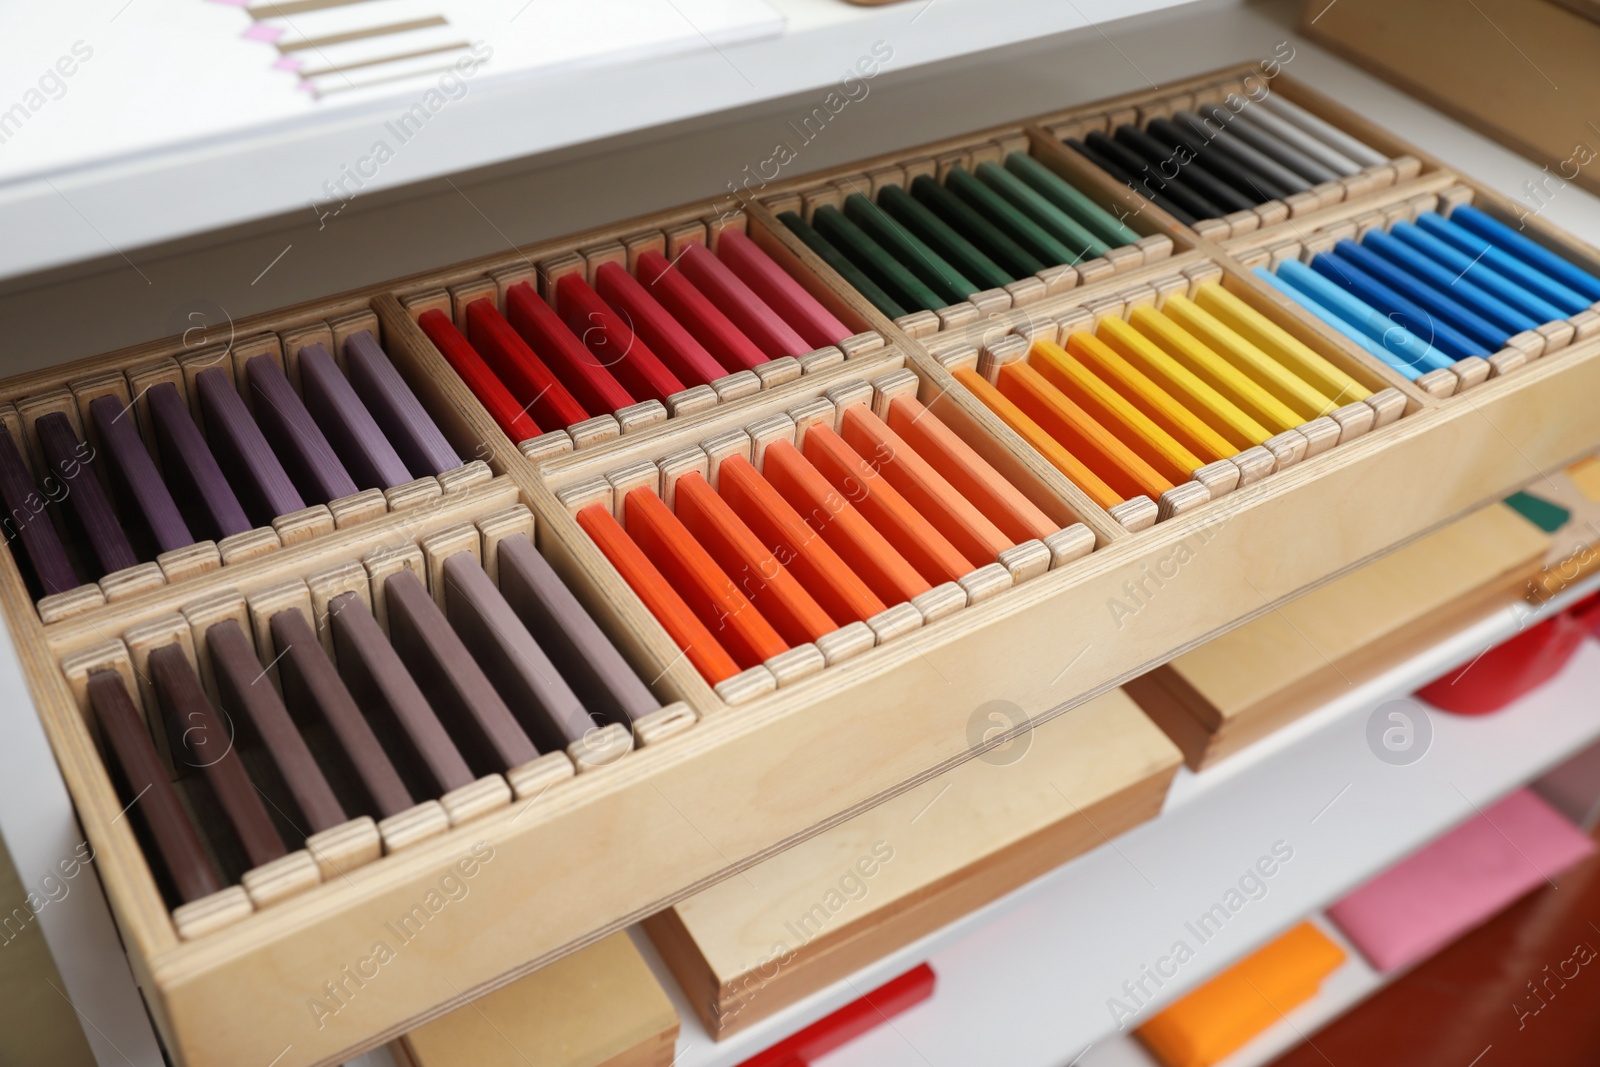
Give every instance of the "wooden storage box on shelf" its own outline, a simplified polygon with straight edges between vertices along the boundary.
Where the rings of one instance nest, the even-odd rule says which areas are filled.
[[[1459,631],[1487,613],[1515,602],[1541,568],[1553,540],[1504,504],[1493,504],[1415,541],[1389,555],[1341,577],[1126,684],[1125,689],[1181,748],[1192,770],[1207,767]]]
[[[539,873],[563,846],[549,840],[550,820],[571,827],[571,804],[582,810],[632,775],[626,765],[694,726],[695,714],[678,703],[634,719],[633,732],[613,723],[528,762],[485,776],[377,820],[365,813],[311,835],[302,848],[243,873],[235,884],[171,908],[124,815],[127,810],[96,744],[102,733],[88,700],[92,673],[115,671],[161,750],[164,737],[150,663],[153,651],[176,644],[215,702],[220,668],[207,644],[213,624],[236,621],[268,675],[288,651],[274,617],[287,610],[331,653],[340,594],[357,594],[386,632],[385,579],[409,569],[446,609],[441,567],[455,552],[491,562],[506,538],[532,536],[535,524],[515,485],[503,477],[197,579],[18,639],[35,692],[122,928],[131,961],[170,1051],[184,1064],[236,1063],[284,1051],[283,1063],[334,1063],[532,962],[543,950],[526,930],[539,927],[564,943],[616,917],[612,904],[590,918],[560,915],[590,891]],[[608,822],[651,814],[602,814],[579,833],[603,843]],[[20,605],[14,580],[3,589],[9,611]],[[331,773],[336,794],[348,798],[354,785]],[[238,874],[239,862],[222,861],[223,880]],[[382,994],[359,995],[368,981],[383,982]],[[464,903],[463,883],[487,904]],[[223,707],[233,731],[242,709]],[[204,810],[191,790],[187,803],[199,816]],[[439,983],[443,965],[457,989]]]
[[[1277,199],[1216,219],[1200,219],[1192,230],[1155,205],[1140,198],[1141,208],[1164,228],[1217,241],[1287,225],[1289,219],[1312,218],[1342,202],[1362,201],[1377,192],[1397,186],[1404,188],[1417,177],[1438,166],[1437,161],[1401,138],[1283,73],[1284,61],[1264,59],[1262,63],[1241,65],[1182,80],[1157,89],[1141,90],[1108,100],[1037,117],[1029,123],[1082,166],[1104,174],[1098,167],[1064,143],[1093,131],[1108,135],[1125,123],[1143,128],[1149,121],[1203,105],[1221,105],[1237,113],[1267,93],[1277,94],[1390,158],[1386,163],[1366,167],[1358,174],[1314,186],[1311,191]],[[1271,78],[1265,73],[1273,67],[1279,72]]]
[[[1340,453],[1372,433],[1392,437],[1394,424],[1416,412],[1426,397],[1401,377],[1363,354],[1351,353],[1267,300],[1272,293],[1229,260],[1195,252],[1032,305],[993,316],[987,323],[942,334],[925,342],[926,375],[936,387],[984,406],[971,391],[994,386],[1004,365],[1028,359],[1035,341],[1067,348],[1074,333],[1100,334],[1102,319],[1118,320],[1119,328],[1140,309],[1161,311],[1175,295],[1194,301],[1206,287],[1218,286],[1333,365],[1371,394],[1268,438],[1225,459],[1196,469],[1190,479],[1160,494],[1159,501],[1137,494],[1109,507],[1109,514],[1125,532],[1138,532],[1182,516],[1203,516],[1209,510],[1235,515],[1281,479],[1286,471],[1327,452]],[[1009,424],[1000,433],[1024,451],[1038,455]]]
[[[344,372],[344,343],[353,336],[367,333],[378,343],[457,452],[461,467],[382,489],[371,488],[273,518],[270,524],[160,552],[155,559],[119,569],[74,589],[43,596],[35,615],[48,625],[92,613],[105,605],[162,593],[165,588],[312,539],[486,480],[507,455],[494,457],[479,433],[469,428],[436,379],[436,369],[411,360],[391,342],[371,309],[371,291],[259,316],[23,375],[0,383],[0,415],[36,483],[63,490],[48,507],[52,512],[64,504],[77,477],[97,477],[109,459],[92,408],[110,402],[114,423],[127,419],[152,457],[160,457],[161,445],[151,409],[150,390],[159,387],[174,388],[202,433],[206,430],[195,381],[201,372],[214,367],[225,370],[249,408],[255,401],[245,367],[260,356],[271,360],[299,389],[298,357],[302,347],[320,343]],[[63,416],[80,443],[81,464],[68,471],[54,469],[41,448],[37,420],[52,414]],[[99,573],[85,550],[77,570]]]
[[[407,315],[386,318],[385,329],[406,335],[416,347],[437,353],[433,344],[414,321],[428,311],[441,311],[465,337],[468,332],[467,309],[474,301],[490,299],[499,313],[509,318],[508,293],[524,282],[559,316],[565,315],[557,290],[564,277],[574,274],[595,288],[600,268],[612,263],[633,275],[641,269],[640,257],[654,253],[675,265],[687,246],[695,243],[716,251],[721,233],[730,228],[760,241],[756,224],[736,205],[709,203],[614,224],[435,273],[394,291]],[[883,347],[883,337],[809,272],[789,272],[852,332],[834,344],[797,356],[782,356],[658,400],[649,399],[566,426],[541,426],[545,432],[517,443],[528,460],[538,463],[569,452],[605,447],[624,435],[673,431],[685,418],[757,393],[784,396],[803,375],[835,376],[848,360],[869,355]],[[582,347],[590,330],[574,331],[573,342]]]
[[[978,908],[1159,813],[1181,755],[1123,692],[1114,690],[997,748],[752,868],[745,877],[730,878],[646,920],[645,926],[710,1033],[717,1039],[744,1028]],[[979,733],[1014,725],[1008,709],[999,704],[979,721]]]
[[[1359,241],[1373,230],[1388,231],[1398,223],[1411,223],[1427,211],[1448,217],[1459,205],[1473,206],[1592,273],[1600,270],[1600,257],[1593,248],[1537,217],[1529,216],[1517,205],[1469,178],[1444,170],[1434,170],[1418,181],[1308,217],[1292,230],[1272,228],[1223,243],[1223,247],[1246,268],[1276,270],[1288,258],[1308,263],[1314,255],[1326,252],[1341,240]],[[1572,344],[1600,335],[1600,309],[1592,306],[1569,317],[1554,319],[1508,337],[1504,347],[1486,357],[1469,356],[1448,367],[1426,372],[1414,384],[1436,398],[1450,397],[1517,371],[1536,360],[1561,354]],[[1275,294],[1276,300],[1331,336],[1327,325],[1291,300]]]
[[[390,1046],[398,1063],[406,1067],[513,1067],[535,1063],[541,1067],[671,1067],[679,1025],[671,1000],[626,932],[618,932],[414,1030]]]
[[[1031,156],[1133,230],[1138,240],[1072,264],[1056,264],[1000,287],[984,289],[939,309],[914,311],[895,320],[907,336],[922,337],[949,328],[968,325],[1001,310],[1017,307],[1190,250],[1194,237],[1163,214],[1141,212],[1144,202],[1130,191],[1038,129],[1013,124],[907,149],[796,178],[742,189],[728,201],[748,211],[758,203],[751,223],[786,230],[776,216],[790,211],[811,223],[819,207],[840,208],[847,196],[858,193],[876,202],[886,186],[908,191],[920,176],[942,182],[954,167],[971,171],[983,164],[1001,165],[1014,152]]]

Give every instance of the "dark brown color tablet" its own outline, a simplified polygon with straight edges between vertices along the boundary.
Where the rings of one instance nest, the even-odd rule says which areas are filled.
[[[350,382],[389,441],[415,476],[434,475],[463,466],[462,462],[370,332],[361,330],[345,341],[346,368]]]
[[[90,401],[90,414],[110,462],[113,486],[125,499],[124,518],[135,512],[157,553],[185,547],[196,542],[149,454],[137,429],[131,406],[124,407],[114,396],[106,395]]]
[[[154,685],[164,706],[178,764],[201,770],[253,868],[286,855],[286,848],[238,755],[230,725],[223,722],[212,707],[185,652],[176,644],[152,650],[148,662]]]
[[[587,732],[604,724],[592,721],[576,695],[472,555],[463,551],[445,559],[442,570],[447,618],[507,705],[514,710],[525,729],[547,750],[558,750],[583,739]]]
[[[164,381],[148,389],[147,401],[166,477],[184,502],[184,510],[191,527],[208,538],[216,540],[251,529],[251,523],[175,386]]]
[[[413,571],[403,569],[385,579],[391,642],[477,775],[507,770],[533,760],[539,753]]]
[[[315,504],[354,494],[357,487],[273,356],[261,355],[248,360],[246,369],[255,421],[305,500]]]
[[[95,455],[87,443],[79,440],[66,414],[53,412],[40,417],[35,424],[44,456],[50,468],[49,476],[57,479],[67,488],[63,503],[76,520],[98,569],[95,577],[136,565],[139,561],[103,487],[90,466]]]
[[[227,370],[212,366],[196,375],[195,382],[209,442],[221,468],[253,523],[265,527],[276,517],[300,510],[306,505],[240,397]]]
[[[471,783],[475,777],[377,622],[356,593],[346,593],[332,599],[329,608],[340,675],[403,774],[430,798]]]
[[[110,670],[90,672],[87,682],[88,697],[105,740],[120,771],[131,810],[140,817],[180,898],[185,902],[195,901],[222,888],[195,828],[185,812],[149,734],[119,674]]]
[[[234,709],[236,726],[267,755],[274,775],[257,775],[258,785],[279,785],[270,778],[279,778],[283,789],[270,789],[294,809],[282,811],[285,819],[295,818],[301,839],[345,822],[346,815],[254,651],[252,644],[236,620],[228,619],[207,628],[206,641],[216,676],[219,699],[225,709]]]
[[[660,708],[660,704],[526,536],[519,534],[500,540],[498,550],[499,585],[502,596],[553,661],[560,664],[564,678],[589,712],[599,715],[604,721],[631,725],[633,721]]]
[[[63,592],[75,588],[80,582],[46,508],[47,500],[38,490],[16,444],[7,430],[0,429],[0,495],[7,513],[1,521],[7,542],[20,538],[45,595]]]
[[[320,343],[300,349],[299,364],[303,403],[360,489],[387,489],[411,480],[413,476],[346,378],[340,373],[331,356]]]
[[[316,718],[326,726],[333,739],[333,750],[346,779],[359,785],[364,801],[381,819],[412,807],[414,800],[323,649],[307,618],[296,609],[278,612],[270,621],[271,634],[280,658],[280,673],[288,706],[313,709]]]

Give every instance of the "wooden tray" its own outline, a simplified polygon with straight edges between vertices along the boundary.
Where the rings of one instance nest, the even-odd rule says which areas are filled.
[[[193,403],[193,375],[210,366],[227,367],[246,398],[245,363],[258,355],[271,355],[298,385],[297,357],[300,347],[321,342],[343,367],[343,339],[367,329],[388,351],[391,346],[371,308],[371,290],[209,329],[196,328],[177,337],[22,375],[0,383],[0,417],[32,470],[40,476],[49,468],[38,448],[35,419],[52,412],[63,412],[90,445],[100,450],[98,435],[88,411],[94,399],[110,395],[125,405],[151,450],[158,449],[144,393],[157,382],[173,382],[180,396]],[[72,590],[41,598],[36,616],[47,624],[89,614],[107,604],[141,597],[169,585],[179,585],[215,569],[255,559],[283,547],[312,540],[488,479],[492,472],[481,436],[440,393],[432,376],[437,369],[387,353],[466,465],[439,478],[428,476],[385,491],[371,490],[281,516],[265,527],[163,553],[157,560],[129,567]]]
[[[1147,202],[1036,127],[1011,124],[745,190],[727,200],[746,211],[759,202],[766,210],[765,220],[770,226],[779,212],[793,211],[809,221],[818,206],[838,207],[846,195],[860,193],[873,200],[885,185],[907,186],[923,173],[942,180],[953,166],[971,169],[984,162],[1000,162],[1010,153],[1024,150],[1073,184],[1107,210],[1125,219],[1127,225],[1142,236],[1138,243],[1110,250],[1109,254],[1072,265],[1053,266],[1001,288],[980,291],[968,299],[935,311],[917,311],[895,320],[906,336],[925,337],[941,330],[967,325],[1013,307],[1017,307],[1193,249],[1196,237],[1158,209],[1146,215]],[[874,308],[873,318],[883,321]]]
[[[400,512],[44,625],[8,555],[0,565],[0,607],[97,860],[136,973],[172,1056],[191,1066],[275,1061],[281,1066],[340,1062],[916,786],[1221,633],[1600,446],[1591,410],[1600,390],[1600,339],[1588,338],[1462,395],[1441,399],[1410,387],[1257,283],[1227,253],[1174,228],[1171,255],[947,330],[929,342],[941,353],[1093,310],[1094,302],[1186,270],[1214,276],[1294,334],[1403,402],[1404,417],[1248,487],[1141,530],[1130,530],[1086,498],[953,381],[933,355],[844,286],[760,202],[713,212],[723,225],[739,225],[850,326],[868,334],[844,362],[567,452],[528,457],[505,437],[417,327],[404,301],[476,283],[507,268],[704,220],[704,205],[632,220],[511,256],[498,255],[239,322],[239,336],[278,335],[354,312],[376,315],[385,348],[459,450],[500,477],[441,496],[438,508],[465,507],[499,493],[532,509],[537,544],[663,703],[684,701],[697,719],[691,729],[561,784],[529,807],[502,808],[189,941],[179,940],[58,659],[217,588],[265,586],[318,565],[357,561],[378,536],[419,537],[430,521]],[[586,478],[687,446],[858,378],[869,380],[895,368],[912,370],[919,398],[1064,527],[1082,523],[1094,549],[909,634],[771,692],[724,697],[708,687],[575,523],[555,493]],[[448,866],[479,841],[496,852],[464,906],[447,910],[334,1019],[318,1019],[307,1002],[344,968],[370,956],[379,929],[423,898]],[[0,383],[0,397],[25,396],[181,347],[175,339]],[[1016,706],[1019,725],[975,742],[967,733],[974,713],[997,699]],[[1536,233],[1594,265],[1600,255],[1541,224]]]
[[[1201,770],[1420,652],[1486,614],[1516,601],[1542,566],[1552,539],[1504,504],[1492,504],[1218,638],[1127,684],[1125,689],[1182,750],[1190,769]]]
[[[1422,180],[1309,216],[1290,233],[1283,228],[1272,228],[1223,243],[1226,250],[1245,267],[1274,269],[1289,257],[1307,262],[1342,239],[1358,240],[1373,229],[1388,230],[1397,222],[1414,220],[1420,214],[1432,211],[1447,215],[1457,206],[1472,205],[1510,225],[1517,221],[1507,214],[1507,203],[1476,184],[1444,170],[1435,170]],[[1600,335],[1600,310],[1591,308],[1564,320],[1555,320],[1508,338],[1506,347],[1486,358],[1471,357],[1421,375],[1413,385],[1438,398],[1449,397],[1522,368],[1536,359],[1559,356],[1568,345]],[[1531,229],[1529,235],[1592,270],[1597,266],[1591,250],[1548,228]],[[1281,304],[1309,322],[1317,322],[1316,317],[1286,298]]]
[[[1201,104],[1216,103],[1238,112],[1268,93],[1277,93],[1390,157],[1388,163],[1366,168],[1359,174],[1316,186],[1313,190],[1215,219],[1200,220],[1191,231],[1160,208],[1137,196],[1144,212],[1167,226],[1216,241],[1282,225],[1347,201],[1358,201],[1398,183],[1403,185],[1438,164],[1413,146],[1283,72],[1284,63],[1275,59],[1253,64],[1243,64],[1176,82],[1155,90],[1136,92],[1032,119],[1029,126],[1038,128],[1065,154],[1100,173],[1098,168],[1062,142],[1067,138],[1080,138],[1091,130],[1108,134],[1123,123],[1142,127],[1150,120]]]
[[[760,1020],[1158,814],[1180,760],[1178,751],[1120,690],[1114,690],[922,785],[647,919],[645,926],[710,1033],[718,1039]],[[978,732],[1011,725],[999,707]]]
[[[412,320],[429,309],[444,311],[466,333],[465,306],[476,300],[491,296],[504,314],[507,289],[520,282],[528,282],[555,308],[557,283],[567,274],[579,274],[593,286],[596,272],[606,262],[618,263],[633,273],[638,257],[649,249],[674,259],[686,245],[697,242],[715,251],[720,234],[729,228],[747,233],[750,224],[737,202],[717,206],[695,205],[624,223],[615,224],[436,272],[393,290]],[[810,273],[790,271],[849,327],[859,331],[838,344],[797,357],[778,357],[752,371],[742,371],[668,397],[665,403],[649,400],[517,443],[524,456],[535,462],[577,450],[602,449],[624,435],[671,431],[689,417],[732,401],[762,393],[772,396],[789,396],[801,375],[836,376],[845,360],[870,354],[883,346],[883,338],[868,327],[854,307],[840,301]],[[415,350],[438,352],[420,328],[391,313],[385,320],[386,329],[406,337]]]
[[[532,1063],[545,1067],[671,1067],[679,1025],[673,1004],[626,932],[619,932],[419,1028],[389,1046],[401,1067],[515,1067]]]

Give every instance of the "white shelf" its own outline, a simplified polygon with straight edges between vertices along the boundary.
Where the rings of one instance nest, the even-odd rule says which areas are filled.
[[[787,30],[778,37],[575,69],[532,75],[503,84],[473,87],[409,144],[361,187],[364,194],[540,154],[636,130],[663,126],[801,93],[818,92],[817,104],[881,40],[894,50],[885,74],[1057,34],[1180,5],[1191,0],[919,0],[870,8],[835,0],[771,0],[787,19]],[[0,185],[0,279],[289,212],[307,211],[310,201],[327,199],[322,185],[369,152],[408,100],[307,116],[297,121],[187,144],[93,160],[72,168]],[[91,61],[70,91],[115,95],[115,85],[95,85]],[[109,21],[94,44],[111,49],[119,27]],[[536,32],[532,18],[514,32]],[[508,23],[520,3],[505,9]]]

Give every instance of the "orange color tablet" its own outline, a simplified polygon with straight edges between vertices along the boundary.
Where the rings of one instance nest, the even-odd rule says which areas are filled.
[[[778,441],[767,449],[762,471],[767,480],[806,520],[887,605],[897,604],[929,590],[931,586],[890,542],[863,517],[850,500],[834,489],[827,480],[791,443]]]
[[[739,666],[633,541],[608,509],[598,503],[579,510],[576,520],[664,628],[677,647],[710,684],[714,685],[739,673]]]
[[[992,559],[969,560],[896,489],[876,466],[865,461],[833,428],[815,423],[806,432],[801,451],[805,457],[913,566],[931,584],[953,581]]]
[[[832,618],[842,624],[869,619],[886,609],[886,605],[805,520],[762,476],[747,459],[737,456],[723,460],[718,477],[718,493],[789,569]]]
[[[1112,434],[1124,445],[1175,485],[1187,481],[1203,462],[1084,364],[1054,343],[1041,341],[1033,346],[1028,361],[1029,365]]]
[[[839,627],[758,535],[749,528],[698,472],[691,472],[679,478],[675,491],[675,515],[771,624],[792,645],[811,642]]]
[[[843,438],[869,466],[893,486],[975,567],[992,562],[998,554],[1016,543],[946,479],[935,467],[864,406],[848,407],[842,421]]]
[[[788,649],[788,645],[651,488],[641,487],[629,491],[623,500],[628,534],[742,668],[755,666]]]
[[[1123,502],[1128,497],[1114,489],[1086,464],[1070,452],[1042,426],[985,379],[972,370],[961,368],[953,372],[954,376],[1003,421],[1041,454],[1049,462],[1104,509]]]
[[[1010,539],[1007,548],[1018,542],[1047,536],[1061,528],[935,414],[913,397],[901,396],[891,401],[885,427],[912,448],[911,456],[921,459]],[[946,528],[946,535],[956,540]]]

